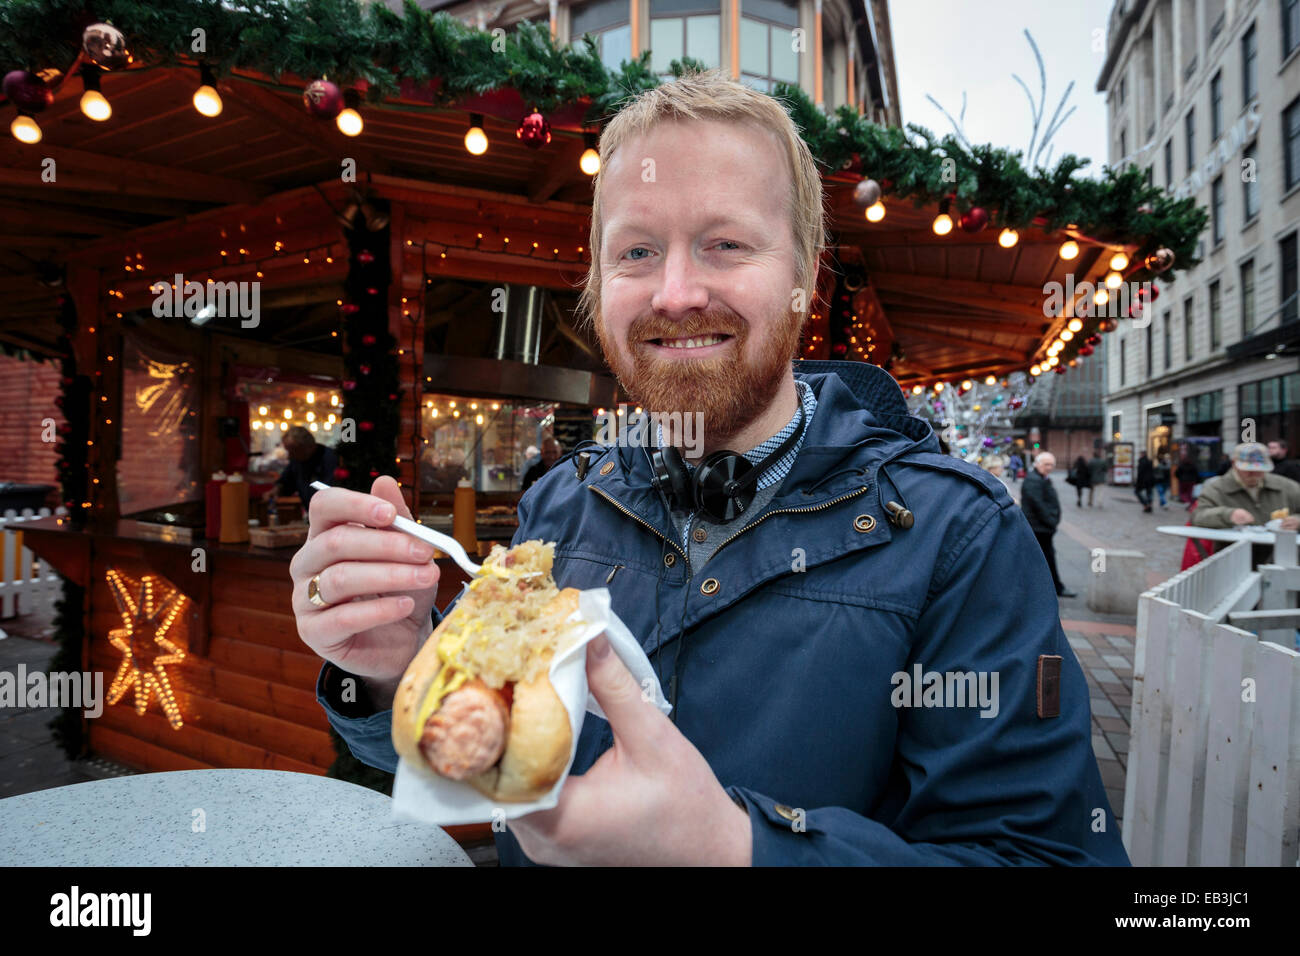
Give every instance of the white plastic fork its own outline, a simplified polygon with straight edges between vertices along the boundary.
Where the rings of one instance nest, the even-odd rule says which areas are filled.
[[[464,570],[472,576],[477,576],[481,570],[481,566],[471,561],[463,547],[455,538],[398,515],[390,526],[420,539],[446,553]],[[330,486],[318,481],[313,481],[310,486],[317,490],[327,490]]]

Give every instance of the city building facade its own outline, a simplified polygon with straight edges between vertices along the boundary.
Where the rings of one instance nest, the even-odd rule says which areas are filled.
[[[667,77],[672,59],[690,56],[760,90],[771,91],[777,82],[795,83],[828,112],[848,103],[881,125],[902,125],[886,0],[587,0],[578,3],[565,0],[499,0],[495,3],[459,0],[421,0],[420,7],[448,13],[482,30],[507,29],[524,20],[548,23],[553,37],[561,44],[579,43],[585,33],[594,36],[603,62],[612,69],[651,50],[651,69]],[[387,0],[390,7],[400,8],[400,0]]]
[[[1300,446],[1300,315],[1297,310],[1300,216],[1300,0],[1119,0],[1111,10],[1105,63],[1096,88],[1107,95],[1110,164],[1142,166],[1150,182],[1205,206],[1211,219],[1199,242],[1199,265],[1180,269],[1172,282],[1155,280],[1160,294],[1138,319],[1121,318],[1118,329],[1105,337],[1104,430],[1111,441],[1133,442],[1134,452],[1194,456],[1203,474],[1213,473],[1239,441],[1281,439]]]

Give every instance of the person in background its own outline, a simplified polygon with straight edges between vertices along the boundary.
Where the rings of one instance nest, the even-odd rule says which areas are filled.
[[[1178,480],[1179,494],[1179,500],[1185,504],[1187,510],[1191,510],[1194,499],[1193,490],[1195,486],[1200,480],[1199,470],[1190,456],[1185,451],[1174,473],[1174,477]]]
[[[1087,461],[1081,455],[1076,458],[1067,481],[1076,488],[1076,505],[1081,508],[1084,488],[1088,489],[1090,494],[1090,506],[1092,489],[1091,476]]]
[[[1167,509],[1166,499],[1170,483],[1171,471],[1169,457],[1167,453],[1161,453],[1153,469],[1154,477],[1154,486],[1158,496],[1159,504],[1162,509]]]
[[[1097,509],[1103,508],[1104,490],[1109,464],[1107,460],[1102,454],[1100,449],[1095,449],[1093,457],[1087,462],[1090,475],[1088,502],[1089,507],[1094,507],[1094,495]]]
[[[1273,473],[1300,483],[1300,462],[1289,457],[1289,445],[1285,439],[1278,439],[1268,442],[1269,455],[1273,462],[1274,468]]]
[[[1022,486],[1021,507],[1047,562],[1058,597],[1077,597],[1076,593],[1068,590],[1061,581],[1058,573],[1054,550],[1053,537],[1061,517],[1061,508],[1058,495],[1049,477],[1055,465],[1055,457],[1049,452],[1042,452],[1034,460],[1033,468],[1026,477]]]
[[[1229,470],[1232,466],[1232,460],[1228,457],[1222,457],[1216,466],[1216,477],[1222,476],[1228,473]]]
[[[541,447],[541,458],[539,462],[528,469],[524,476],[520,492],[526,492],[530,486],[546,473],[560,456],[561,450],[559,443],[555,438],[549,437],[543,440]]]
[[[1154,466],[1144,450],[1140,455],[1135,476],[1135,492],[1136,496],[1143,506],[1143,512],[1151,513],[1152,491],[1155,485]]]
[[[1023,461],[1018,453],[1012,452],[1009,458],[1008,467],[1008,478],[1013,481],[1019,479],[1023,470]]]
[[[1291,513],[1281,521],[1283,530],[1300,529],[1300,483],[1271,473],[1274,466],[1264,445],[1257,443],[1242,443],[1235,448],[1230,459],[1231,472],[1206,481],[1193,516],[1193,524],[1200,527],[1225,528],[1246,525],[1265,525],[1274,511],[1286,509]]]
[[[333,448],[317,443],[310,430],[301,426],[292,426],[283,435],[282,444],[289,457],[289,462],[273,487],[262,495],[262,500],[267,501],[276,496],[297,494],[302,504],[304,519],[311,499],[316,490],[310,487],[312,481],[320,481],[328,485],[333,485],[338,464],[338,454]]]

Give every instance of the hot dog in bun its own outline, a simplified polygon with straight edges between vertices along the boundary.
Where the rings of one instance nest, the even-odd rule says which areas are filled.
[[[392,729],[394,747],[401,758],[451,779],[464,781],[491,799],[509,802],[534,800],[549,791],[565,770],[573,741],[568,712],[548,677],[551,660],[583,625],[570,619],[578,608],[578,590],[557,588],[551,575],[554,545],[531,540],[507,550],[497,544],[483,563],[482,570],[408,666],[394,698]]]

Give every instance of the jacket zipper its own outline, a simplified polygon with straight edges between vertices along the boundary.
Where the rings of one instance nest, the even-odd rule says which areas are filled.
[[[801,513],[821,510],[861,495],[869,490],[869,486],[864,486],[856,490],[817,505],[799,508],[786,508],[770,511],[724,540],[713,553],[714,556],[728,544],[744,533],[762,522],[772,515],[790,513]]]
[[[690,566],[689,559],[685,551],[664,535],[655,527],[628,509],[602,490],[592,485],[588,485],[589,490],[595,492],[623,513],[659,537],[666,543],[673,547],[685,562],[690,577]]]

